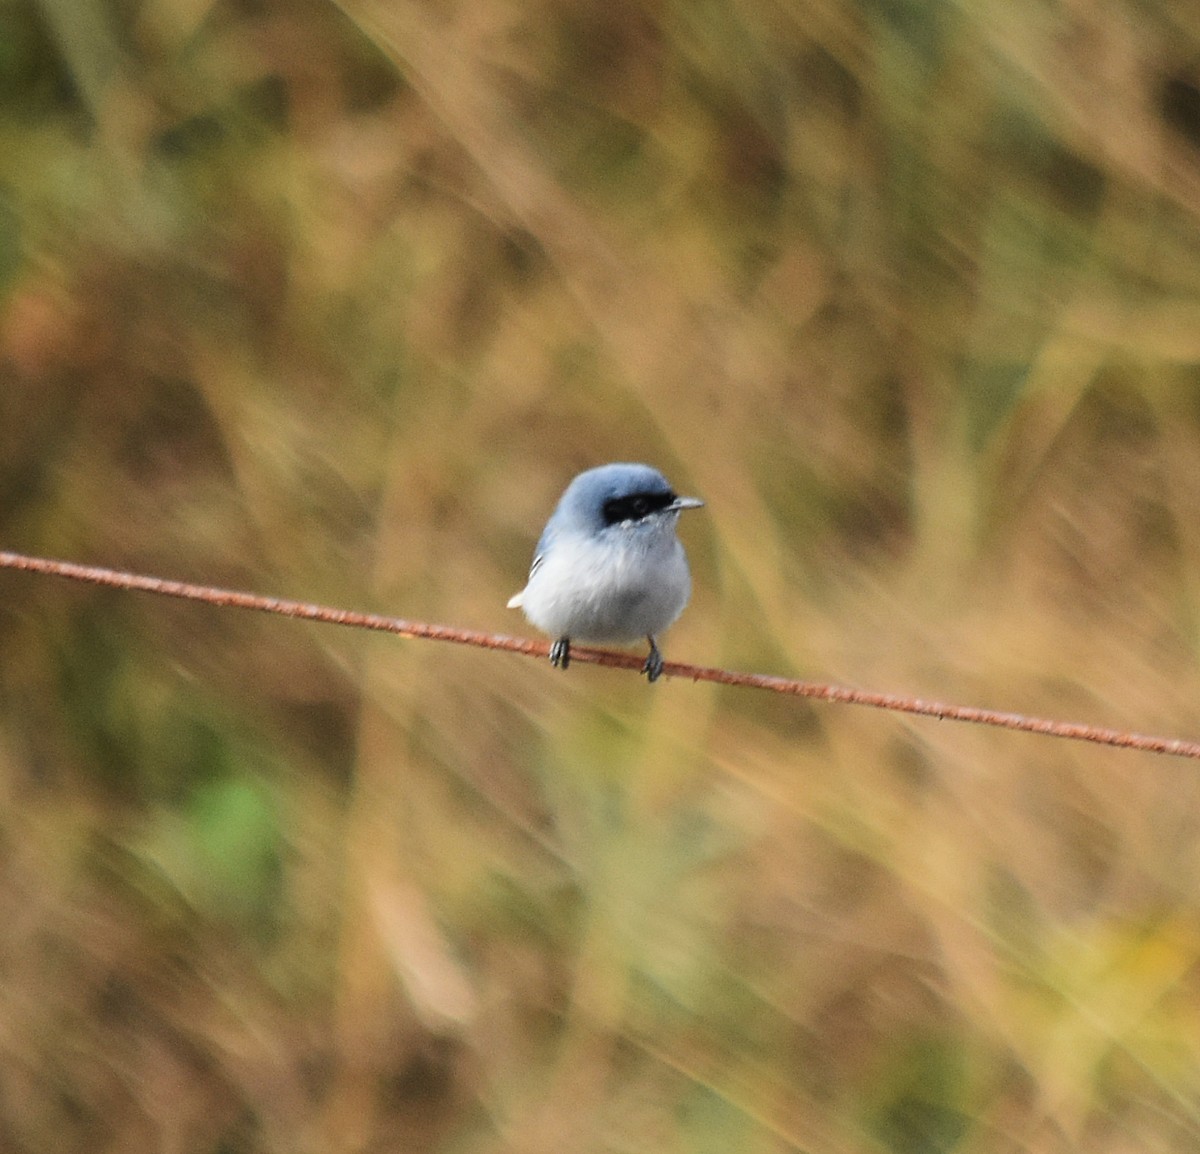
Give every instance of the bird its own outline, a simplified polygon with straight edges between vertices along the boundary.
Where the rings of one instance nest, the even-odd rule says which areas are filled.
[[[682,614],[691,594],[691,578],[684,549],[675,532],[680,513],[705,505],[701,499],[678,496],[661,472],[646,464],[619,462],[594,467],[577,475],[564,491],[537,544],[525,588],[508,600],[508,608],[521,608],[529,622],[554,639],[549,652],[552,665],[565,670],[570,662],[571,642],[628,643],[646,637],[651,649],[642,670],[653,683],[662,674],[664,662],[656,638]]]

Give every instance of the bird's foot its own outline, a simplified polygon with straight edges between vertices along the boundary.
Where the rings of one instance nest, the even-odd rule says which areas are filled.
[[[654,683],[663,672],[664,660],[658,648],[654,637],[649,635],[650,652],[642,668],[642,672],[646,674],[649,682]]]
[[[551,646],[549,655],[551,664],[556,668],[567,669],[570,662],[570,638],[565,636],[556,640]]]

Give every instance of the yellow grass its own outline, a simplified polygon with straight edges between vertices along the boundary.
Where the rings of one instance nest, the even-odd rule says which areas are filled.
[[[489,629],[525,628],[505,607],[556,494],[577,470],[610,459],[649,460],[709,503],[684,529],[697,591],[665,654],[1195,738],[1200,723],[1200,20],[1179,4],[653,3],[152,0],[139,6],[12,0],[0,6],[0,536],[5,547]],[[330,631],[7,574],[0,586],[0,1147],[11,1151],[844,1152],[1184,1152],[1200,1148],[1200,775],[1187,763],[698,686]]]

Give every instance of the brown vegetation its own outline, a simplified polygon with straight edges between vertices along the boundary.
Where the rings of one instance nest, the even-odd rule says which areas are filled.
[[[1200,15],[1171,2],[882,3],[313,0],[10,0],[0,5],[0,547],[493,630],[521,627],[504,609],[554,497],[574,471],[606,459],[648,459],[709,504],[685,529],[697,595],[665,642],[668,656],[1196,737],[1200,729]],[[680,1152],[1184,1152],[1200,1146],[1200,777],[1189,763],[692,685],[395,640],[3,574],[0,616],[0,1146],[3,1150]]]

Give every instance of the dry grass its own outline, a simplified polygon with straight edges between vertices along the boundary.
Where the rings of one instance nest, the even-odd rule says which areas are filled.
[[[0,534],[6,547],[487,628],[517,628],[504,608],[551,501],[574,470],[605,459],[650,459],[710,504],[686,533],[698,592],[666,648],[676,656],[1190,736],[1200,733],[1200,23],[1183,5],[1126,0],[998,6],[900,3],[474,3],[9,0],[0,6]],[[0,1147],[6,1150],[678,1152],[1183,1152],[1200,1145],[1200,777],[1185,763],[676,684],[365,637],[5,575],[0,625]]]

